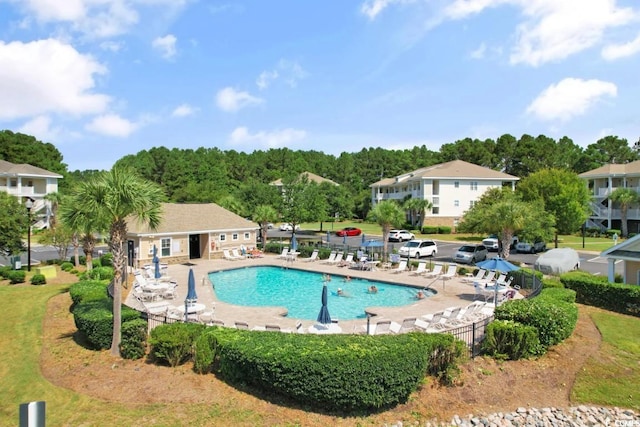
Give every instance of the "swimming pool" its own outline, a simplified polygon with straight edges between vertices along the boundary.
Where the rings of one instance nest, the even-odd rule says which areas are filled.
[[[315,320],[321,308],[321,297],[323,285],[323,274],[319,273],[271,266],[257,266],[209,273],[209,278],[214,285],[217,298],[224,303],[246,306],[274,306],[285,307],[288,311],[288,317],[309,320]],[[366,318],[365,308],[375,306],[390,307],[408,305],[416,302],[416,288],[391,284],[383,282],[354,278],[347,282],[343,280],[343,276],[332,276],[332,280],[327,283],[329,293],[328,308],[331,317],[346,320]],[[378,292],[374,294],[368,292],[368,288],[373,285],[378,288]],[[345,295],[341,297],[337,295],[338,288],[342,289]],[[426,292],[427,297],[433,294]]]

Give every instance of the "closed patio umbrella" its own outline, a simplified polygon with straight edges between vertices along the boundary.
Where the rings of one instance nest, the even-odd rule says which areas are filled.
[[[326,238],[326,242],[329,243],[330,241],[330,233],[331,232],[327,231]]]
[[[157,255],[157,248],[155,244],[154,243],[153,250],[153,258],[152,260],[154,264],[154,278],[157,279],[161,277],[160,265],[160,261]]]
[[[366,233],[362,233],[362,238],[361,243],[364,244],[366,239],[365,234]]]
[[[297,241],[296,236],[297,235],[293,234],[291,240],[291,248],[293,252],[297,251],[298,245]]]
[[[189,269],[188,284],[188,290],[186,298],[186,300],[190,302],[191,303],[196,302],[198,297],[197,296],[195,282],[195,278],[194,274],[193,269]]]
[[[322,295],[321,299],[322,305],[320,312],[316,320],[321,324],[326,325],[331,324],[331,317],[329,313],[327,305],[328,299],[328,290],[325,282],[323,286]]]

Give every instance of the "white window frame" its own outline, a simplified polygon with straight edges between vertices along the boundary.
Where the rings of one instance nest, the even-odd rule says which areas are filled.
[[[219,241],[221,242],[225,242],[227,241],[226,234],[222,233],[219,236]]]
[[[459,200],[454,200],[454,207],[459,207],[460,203],[459,204]]]
[[[161,238],[160,248],[160,254],[162,257],[166,257],[171,256],[172,244],[172,239],[169,237],[165,238]],[[165,241],[168,245],[165,247]],[[165,254],[165,249],[168,251]]]
[[[470,184],[470,190],[473,191],[477,191],[478,189],[478,182],[476,181],[471,181]]]
[[[244,240],[249,240],[251,239],[250,234],[249,232],[244,232]]]
[[[238,241],[239,239],[239,233],[235,232],[233,233],[232,234],[232,241]]]
[[[454,188],[459,188],[459,183],[460,185],[459,181],[454,181]]]

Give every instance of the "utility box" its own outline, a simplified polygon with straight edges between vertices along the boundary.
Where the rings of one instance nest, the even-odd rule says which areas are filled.
[[[14,270],[19,270],[22,268],[21,257],[19,256],[13,256],[15,257],[11,257],[11,263]]]

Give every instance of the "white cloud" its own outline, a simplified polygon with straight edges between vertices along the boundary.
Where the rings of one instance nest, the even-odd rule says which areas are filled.
[[[360,6],[360,12],[365,15],[371,20],[373,20],[386,8],[391,5],[395,3],[411,3],[416,0],[367,0]]]
[[[197,110],[198,109],[193,107],[188,104],[181,104],[181,105],[175,108],[171,114],[172,117],[184,117],[192,115],[197,111]]]
[[[461,19],[481,12],[485,9],[505,5],[510,5],[520,8],[525,18],[516,28],[516,42],[510,58],[512,64],[524,63],[535,66],[548,62],[560,60],[596,45],[600,42],[605,31],[611,28],[626,25],[633,21],[635,14],[631,8],[616,7],[615,0],[480,0],[457,0],[444,9],[445,16],[451,19]]]
[[[163,37],[159,37],[153,40],[152,45],[153,48],[161,53],[162,57],[166,59],[170,59],[176,55],[176,45],[177,39],[173,34],[169,34]]]
[[[278,72],[275,70],[271,71],[263,71],[256,80],[256,84],[260,90],[264,90],[265,89],[269,86],[271,82],[278,78]]]
[[[473,59],[483,59],[485,55],[486,50],[486,46],[484,42],[482,43],[481,43],[479,47],[470,53],[470,57]]]
[[[260,98],[252,96],[247,92],[240,92],[230,87],[226,87],[218,92],[216,96],[216,103],[221,110],[228,112],[235,112],[242,108],[249,106],[258,105],[264,102],[264,100]]]
[[[45,115],[41,115],[30,120],[17,129],[18,132],[34,136],[40,140],[45,141],[50,141],[55,140],[60,133],[60,128],[52,128],[51,125],[52,121],[51,117]]]
[[[123,118],[116,114],[106,114],[94,118],[90,123],[84,127],[89,131],[104,135],[123,138],[128,136],[138,128],[138,125],[128,120]]]
[[[264,90],[279,78],[292,88],[297,87],[298,82],[306,78],[308,74],[297,61],[293,61],[285,59],[280,59],[274,70],[264,70],[256,80],[256,84],[260,90]]]
[[[105,41],[99,44],[100,48],[106,51],[115,52],[119,52],[122,48],[124,43],[112,41],[108,40],[110,41]]]
[[[171,14],[185,6],[188,0],[23,0],[19,3],[25,13],[33,15],[39,23],[57,23],[68,24],[70,29],[95,38],[106,38],[126,33],[139,21],[138,7],[161,7],[164,14]]]
[[[590,80],[586,80],[574,78],[567,78],[554,85],[547,87],[527,108],[527,113],[533,115],[542,120],[549,121],[555,120],[566,121],[575,116],[582,115],[592,106],[605,96],[617,97],[617,87],[613,83],[594,79]]]
[[[602,51],[602,57],[605,59],[610,61],[622,58],[631,56],[639,52],[640,52],[640,34],[635,39],[627,43],[615,45],[609,45],[604,47]]]
[[[232,145],[240,145],[249,143],[252,144],[258,143],[269,148],[274,148],[286,146],[290,144],[304,139],[307,135],[306,131],[289,128],[269,132],[265,131],[261,131],[251,135],[246,127],[237,127],[230,135],[229,140]]]
[[[109,96],[93,92],[95,85],[94,76],[106,73],[106,69],[90,56],[81,54],[72,47],[57,40],[47,39],[27,43],[17,42],[6,44],[0,41],[0,98],[6,101],[0,103],[0,119],[13,119],[51,113],[79,115],[102,113],[111,101]]]

